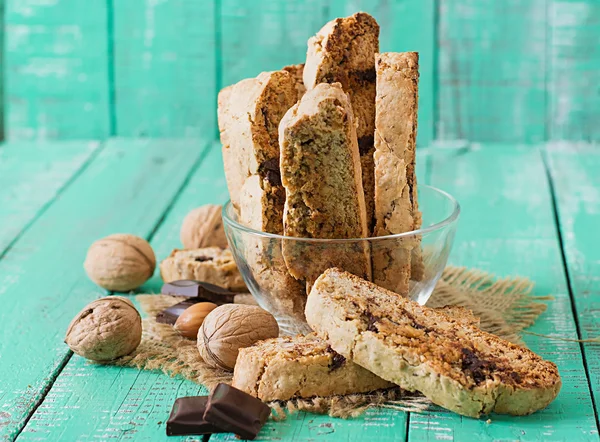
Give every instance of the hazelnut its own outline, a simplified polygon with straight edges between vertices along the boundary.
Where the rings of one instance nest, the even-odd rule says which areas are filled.
[[[192,339],[197,339],[198,331],[207,315],[218,306],[216,304],[209,302],[200,302],[189,307],[179,316],[174,325],[174,329],[182,336]]]
[[[226,370],[233,370],[237,357],[240,348],[246,348],[261,340],[278,337],[279,333],[279,327],[274,317],[268,312],[256,306],[244,305],[226,304],[218,307],[208,314],[198,332],[197,345],[201,357],[209,366]]]
[[[156,265],[156,259],[150,244],[142,238],[128,234],[114,234],[93,243],[88,251],[84,267],[90,279],[98,285],[110,291],[126,292],[138,288],[153,275]]]
[[[135,350],[141,341],[142,333],[142,323],[140,315],[131,302],[125,298],[114,296],[110,296],[92,302],[79,312],[69,325],[66,334],[65,342],[73,352],[85,358],[96,361],[109,361],[128,354]]]
[[[183,221],[180,233],[180,239],[185,249],[195,249],[213,246],[223,248],[227,248],[228,244],[226,239],[221,216],[221,205],[205,205],[190,211]]]

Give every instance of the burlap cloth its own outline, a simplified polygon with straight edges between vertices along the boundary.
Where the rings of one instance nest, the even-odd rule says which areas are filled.
[[[478,270],[453,267],[447,267],[427,305],[431,307],[439,307],[447,305],[459,305],[470,309],[481,319],[481,329],[523,346],[520,335],[523,329],[531,325],[546,308],[545,301],[552,297],[535,297],[530,294],[534,284],[525,278],[510,278],[498,279],[488,273]],[[231,383],[232,373],[208,367],[199,356],[195,341],[183,338],[176,333],[171,326],[157,323],[154,318],[157,313],[168,307],[181,301],[181,298],[164,295],[138,295],[137,300],[146,314],[143,324],[143,340],[135,352],[112,363],[147,370],[160,370],[171,376],[178,375],[211,389],[219,382]],[[327,414],[337,417],[354,417],[373,407],[382,407],[414,412],[425,411],[431,403],[421,396],[404,392],[397,388],[374,393],[300,399],[271,403],[275,418],[284,418],[287,412],[302,410]]]

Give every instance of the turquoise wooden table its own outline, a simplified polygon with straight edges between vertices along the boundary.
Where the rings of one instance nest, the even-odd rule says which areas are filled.
[[[382,51],[420,51],[419,179],[456,195],[463,208],[451,263],[484,269],[502,276],[521,275],[536,281],[535,295],[555,297],[530,332],[576,340],[600,337],[600,58],[600,1],[589,0],[0,0],[0,165],[0,440],[166,440],[164,424],[175,397],[203,393],[203,387],[158,373],[90,364],[69,352],[62,340],[71,317],[91,300],[106,294],[86,278],[82,265],[87,248],[96,239],[115,232],[129,232],[149,239],[160,260],[178,245],[179,223],[190,209],[206,203],[221,203],[227,199],[216,126],[216,93],[222,86],[305,59],[306,40],[330,19],[363,10],[375,15],[381,26]],[[599,441],[600,345],[547,339],[525,334],[527,345],[558,365],[564,384],[558,399],[545,410],[528,417],[490,416],[491,421],[464,418],[437,408],[421,415],[385,409],[368,411],[362,418],[342,420],[305,413],[292,414],[285,422],[269,423],[259,435],[262,440],[325,441],[473,441]],[[161,282],[156,275],[140,292],[158,292]],[[230,436],[214,436],[210,440],[234,439]]]
[[[88,246],[96,239],[113,232],[130,232],[149,239],[160,260],[178,245],[179,225],[187,211],[201,204],[223,202],[227,197],[219,145],[211,141],[111,139],[104,142],[7,143],[0,148],[0,286],[2,337],[0,341],[0,435],[7,440],[80,440],[108,438],[122,440],[166,440],[164,423],[175,398],[203,392],[202,386],[157,372],[93,365],[72,354],[62,342],[69,320],[88,301],[106,294],[88,280],[81,266]],[[462,203],[463,213],[452,258],[454,264],[477,267],[503,275],[524,275],[536,282],[535,294],[555,296],[531,331],[574,339],[600,335],[600,236],[596,233],[600,217],[600,148],[591,144],[553,143],[544,145],[471,144],[458,149],[421,149],[418,161],[420,180],[450,191]],[[526,334],[527,345],[558,365],[564,384],[558,399],[548,408],[529,417],[491,416],[491,422],[466,418],[438,409],[420,415],[387,410],[371,410],[359,419],[342,420],[305,413],[294,414],[285,421],[269,423],[260,434],[260,439],[305,441],[374,440],[543,440],[598,441],[598,403],[600,392],[600,346],[545,339]],[[160,290],[158,274],[140,289],[140,293]],[[211,440],[235,439],[231,436],[214,436]]]

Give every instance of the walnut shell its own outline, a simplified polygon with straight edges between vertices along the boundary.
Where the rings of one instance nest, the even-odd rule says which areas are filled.
[[[142,321],[139,313],[128,299],[116,296],[110,296],[92,302],[79,312],[69,325],[66,333],[65,342],[73,352],[85,358],[96,361],[109,361],[128,354],[135,350],[141,341],[142,333]]]
[[[256,306],[245,305],[225,304],[215,309],[207,315],[198,333],[197,345],[200,355],[205,362],[212,367],[233,371],[237,357],[240,348],[246,348],[261,340],[278,337],[279,333],[279,327],[274,317],[268,312]]]
[[[227,249],[228,245],[225,235],[221,214],[222,207],[219,205],[205,205],[190,211],[183,221],[180,233],[180,239],[185,249],[195,249],[209,247],[213,246]]]
[[[97,241],[92,244],[88,251],[84,267],[90,279],[98,285],[110,291],[126,292],[138,288],[151,277],[154,272],[156,265],[155,255],[149,243],[140,237],[128,234],[114,234]]]

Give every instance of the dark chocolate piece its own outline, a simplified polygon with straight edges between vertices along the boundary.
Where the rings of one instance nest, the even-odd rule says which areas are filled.
[[[164,310],[156,315],[156,322],[165,324],[174,325],[177,320],[182,313],[188,308],[193,305],[200,302],[207,302],[207,300],[200,298],[189,298]]]
[[[189,435],[199,435],[219,433],[223,433],[224,431],[204,420],[203,416],[207,405],[208,396],[200,396],[198,397],[185,397],[176,399],[166,426],[166,433],[168,436]]]
[[[232,432],[244,439],[248,439],[253,440],[257,435],[270,415],[271,411],[269,407],[258,399],[227,384],[219,383],[209,397],[204,416],[204,420],[228,432]]]
[[[180,280],[166,283],[162,286],[161,293],[164,294],[189,297],[198,297],[216,304],[233,303],[235,294],[232,292],[221,287],[205,282],[190,280]]]

